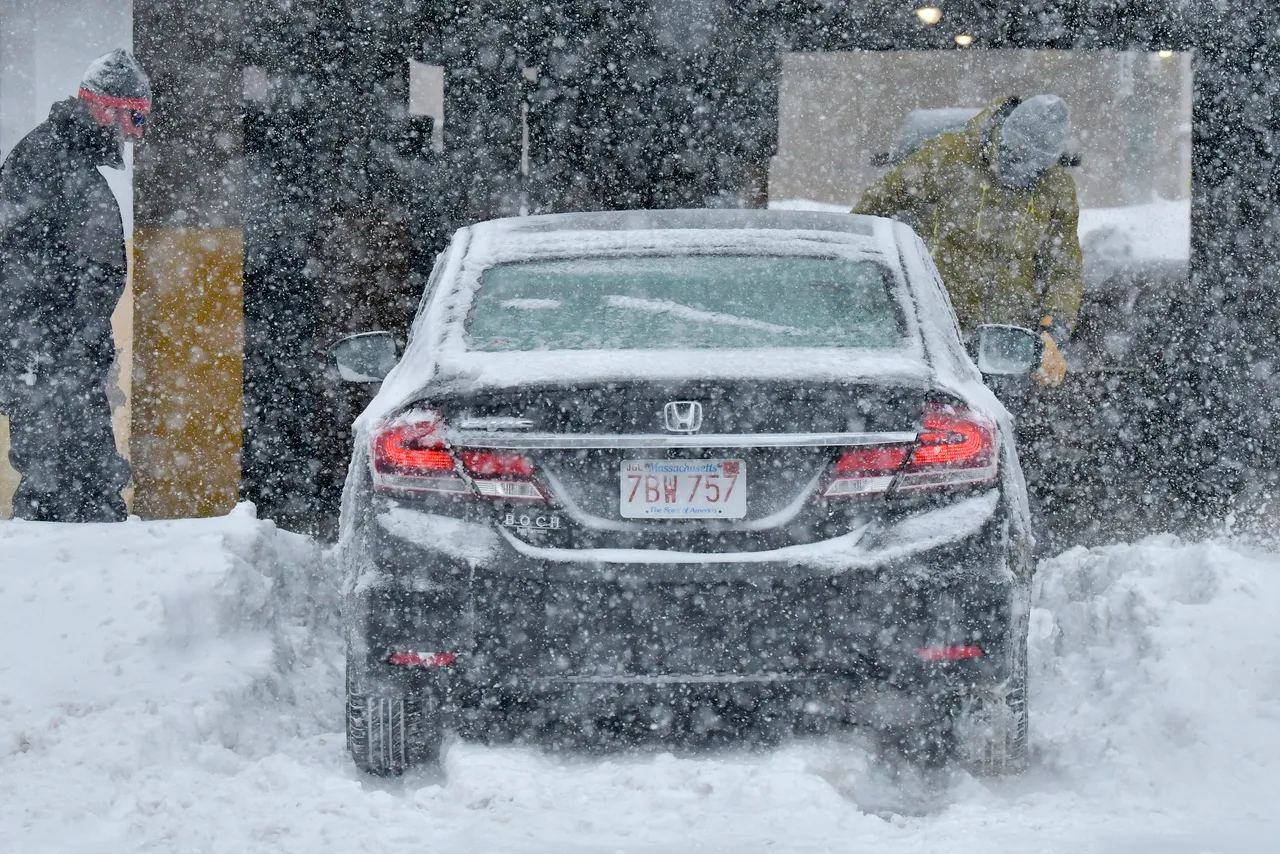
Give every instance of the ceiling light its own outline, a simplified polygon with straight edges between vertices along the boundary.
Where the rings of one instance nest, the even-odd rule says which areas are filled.
[[[925,6],[915,9],[915,13],[919,20],[923,23],[930,26],[938,24],[944,15],[940,7],[933,6]]]
[[[1169,49],[1163,49],[1158,51],[1158,56],[1162,59],[1171,59],[1174,55],[1174,51]]]
[[[958,34],[954,36],[955,43],[960,47],[968,47],[973,43],[974,37],[969,34]]]

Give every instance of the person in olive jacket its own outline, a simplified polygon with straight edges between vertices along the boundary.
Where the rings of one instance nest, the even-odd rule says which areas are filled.
[[[925,241],[945,283],[962,328],[967,333],[983,323],[1000,323],[1039,328],[1044,346],[1041,366],[1033,375],[1042,385],[1059,386],[1068,367],[1059,349],[1071,335],[1081,303],[1083,284],[1081,251],[1077,231],[1079,214],[1074,179],[1062,161],[1069,133],[1069,112],[1066,103],[1055,95],[1039,95],[1028,99],[1008,98],[994,104],[970,120],[964,130],[935,136],[865,192],[853,212],[897,218],[911,225]]]
[[[48,118],[17,143],[0,168],[0,409],[10,420],[10,463],[23,476],[14,499],[15,517],[47,521],[112,521],[126,518],[120,491],[129,481],[129,466],[116,452],[106,385],[114,355],[110,318],[127,282],[126,246],[118,204],[99,166],[123,169],[123,143],[141,139],[152,100],[147,76],[130,52],[118,49],[94,61],[84,75],[78,95],[53,104]]]

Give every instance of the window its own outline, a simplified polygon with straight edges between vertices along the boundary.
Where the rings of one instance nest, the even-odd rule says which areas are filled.
[[[875,262],[802,256],[686,255],[599,257],[502,264],[486,270],[466,327],[471,349],[481,351],[576,350],[596,349],[887,348],[901,344],[903,327],[889,272]]]

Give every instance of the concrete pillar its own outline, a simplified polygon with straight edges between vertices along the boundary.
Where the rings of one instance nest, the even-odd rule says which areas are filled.
[[[1197,29],[1193,82],[1191,269],[1193,302],[1175,317],[1185,355],[1176,364],[1180,375],[1166,393],[1179,407],[1170,420],[1179,427],[1178,445],[1170,443],[1168,452],[1183,459],[1202,489],[1227,496],[1240,486],[1265,492],[1280,481],[1275,460],[1280,453],[1280,385],[1276,368],[1280,363],[1280,247],[1275,239],[1280,222],[1280,103],[1273,75],[1266,72],[1280,63],[1280,41],[1270,5],[1238,1],[1226,5],[1198,4],[1192,18]]]
[[[151,76],[154,100],[147,141],[135,157],[135,243],[134,390],[131,446],[135,488],[134,511],[146,519],[213,515],[231,510],[238,498],[242,415],[241,365],[243,349],[243,240],[240,209],[242,130],[242,78],[239,60],[241,7],[235,0],[135,0],[134,51]]]
[[[436,4],[407,4],[394,0],[315,0],[306,4],[258,4],[245,36],[245,300],[243,496],[281,526],[327,538],[336,535],[339,501],[351,451],[350,423],[367,402],[367,392],[340,383],[328,354],[333,343],[348,333],[382,329],[405,337],[442,227],[438,225],[446,191],[460,183],[440,180],[440,154],[432,148],[432,127],[410,111],[410,58],[419,59],[423,36],[441,31],[429,16]],[[444,114],[472,117],[449,105]]]

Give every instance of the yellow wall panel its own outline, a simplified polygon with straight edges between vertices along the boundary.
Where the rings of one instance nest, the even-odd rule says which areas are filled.
[[[12,511],[12,499],[19,482],[19,477],[9,464],[8,460],[9,440],[9,432],[8,419],[0,413],[0,519],[10,518]]]
[[[134,341],[131,449],[134,483],[133,511],[144,518],[180,518],[222,514],[233,508],[238,497],[243,408],[242,381],[243,326],[243,236],[239,228],[142,228],[135,230]]]

